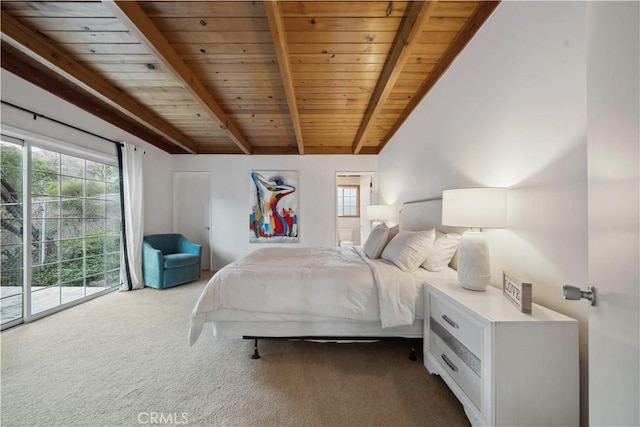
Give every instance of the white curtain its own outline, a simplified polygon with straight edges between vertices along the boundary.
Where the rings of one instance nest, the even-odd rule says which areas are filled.
[[[140,289],[145,286],[142,271],[142,248],[144,229],[143,164],[144,151],[132,144],[124,142],[122,149],[122,171],[123,193],[124,198],[123,215],[126,239],[126,250],[122,250],[121,274],[122,290]],[[128,269],[125,260],[125,252],[128,260]],[[127,269],[130,273],[127,279]]]

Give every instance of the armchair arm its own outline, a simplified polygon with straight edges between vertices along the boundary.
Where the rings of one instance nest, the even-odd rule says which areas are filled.
[[[146,283],[158,286],[162,283],[163,277],[164,263],[163,254],[160,250],[153,248],[148,242],[143,242],[143,275]]]
[[[180,244],[180,252],[185,253],[187,253],[197,255],[200,257],[202,252],[202,248],[201,245],[195,244],[189,241],[185,238],[186,239],[181,239]]]

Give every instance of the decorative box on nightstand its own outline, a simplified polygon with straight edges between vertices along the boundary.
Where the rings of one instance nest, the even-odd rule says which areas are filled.
[[[532,314],[521,313],[498,289],[490,287],[484,292],[465,290],[454,280],[442,279],[425,284],[424,361],[429,373],[440,375],[461,402],[472,426],[574,426],[579,424],[579,392],[578,321],[533,303]]]

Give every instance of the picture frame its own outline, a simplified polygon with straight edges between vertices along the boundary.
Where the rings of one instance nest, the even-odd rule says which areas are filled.
[[[299,175],[297,171],[257,170],[252,170],[250,176],[249,243],[299,243],[299,210],[298,206],[299,190]]]
[[[532,284],[530,283],[524,282],[516,278],[508,273],[503,271],[503,295],[515,305],[522,312],[528,314],[532,313]]]

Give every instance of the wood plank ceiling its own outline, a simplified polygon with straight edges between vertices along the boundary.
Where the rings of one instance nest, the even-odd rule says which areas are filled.
[[[213,154],[378,154],[498,5],[498,2],[476,1],[110,1],[22,1],[2,0],[2,67],[170,153]]]

